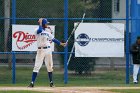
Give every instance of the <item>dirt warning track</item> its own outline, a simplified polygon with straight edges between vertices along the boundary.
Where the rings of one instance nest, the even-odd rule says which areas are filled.
[[[140,87],[53,87],[55,88],[47,87],[36,87],[32,88],[24,87],[0,87],[0,90],[6,91],[11,90],[23,90],[34,91],[45,92],[60,93],[116,93],[114,92],[110,92],[105,90],[114,89],[140,89]]]

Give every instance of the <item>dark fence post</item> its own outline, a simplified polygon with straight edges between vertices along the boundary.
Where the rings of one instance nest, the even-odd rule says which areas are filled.
[[[64,0],[64,36],[65,42],[68,38],[68,0]],[[64,52],[64,83],[67,84],[68,80],[68,72],[67,63],[68,59],[67,61],[68,57],[68,47],[66,46],[64,50],[65,54]]]
[[[15,69],[16,61],[15,52],[12,52],[12,83],[15,84],[16,80],[16,67]],[[12,24],[16,24],[16,0],[12,0]]]
[[[15,54],[16,53],[12,52],[12,83],[15,84],[16,82],[16,69],[15,64],[16,66],[16,59]]]
[[[16,22],[16,0],[12,0],[12,24],[15,24]]]
[[[130,59],[129,56],[129,0],[126,0],[126,84],[129,84],[129,62],[130,64],[129,59]]]

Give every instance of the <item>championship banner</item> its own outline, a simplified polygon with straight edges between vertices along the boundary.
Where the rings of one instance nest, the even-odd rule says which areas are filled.
[[[37,44],[36,40],[35,31],[38,27],[38,25],[12,25],[12,51],[37,51]],[[55,32],[55,26],[53,25],[49,25],[49,26],[52,31],[53,36]],[[54,44],[52,41],[51,46],[53,52],[54,50]]]
[[[124,57],[124,24],[120,23],[81,23],[78,27],[75,32],[75,57]]]

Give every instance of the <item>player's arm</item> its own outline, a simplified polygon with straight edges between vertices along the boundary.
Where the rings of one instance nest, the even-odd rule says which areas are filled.
[[[59,45],[63,46],[63,48],[66,44],[67,43],[63,43],[58,40],[54,38],[53,37],[52,41]]]
[[[37,30],[37,34],[41,33],[43,28],[42,27],[42,19],[41,17],[38,21],[39,25],[39,28]]]
[[[50,32],[49,35],[50,40],[51,40],[58,45],[60,45],[64,47],[66,46],[66,43],[63,43],[58,40],[59,39],[54,38],[54,37]]]
[[[41,33],[42,31],[42,26],[39,25],[39,28],[37,30],[37,34]]]
[[[51,40],[58,45],[60,45],[60,41],[54,38]]]

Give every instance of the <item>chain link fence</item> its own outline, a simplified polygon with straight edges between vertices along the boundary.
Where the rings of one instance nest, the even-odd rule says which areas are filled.
[[[1,47],[0,50],[1,51],[0,58],[0,84],[8,84],[12,82],[12,54],[10,53],[12,50],[12,14],[12,5],[16,5],[16,24],[34,25],[38,25],[37,22],[38,18],[46,18],[50,21],[50,25],[54,25],[56,26],[55,37],[60,41],[64,40],[64,27],[65,25],[64,20],[65,22],[64,13],[64,0],[16,0],[16,2],[13,2],[10,0],[10,6],[6,6],[4,0],[0,0],[0,12],[1,10],[0,17],[0,43]],[[87,85],[87,84],[91,85],[95,83],[98,85],[98,84],[102,84],[103,81],[107,84],[108,84],[113,82],[117,84],[124,83],[125,77],[125,57],[123,58],[99,58],[95,57],[87,58],[86,57],[80,58],[75,57],[74,52],[75,51],[71,51],[73,46],[74,46],[74,35],[73,35],[69,42],[68,47],[68,60],[71,53],[72,55],[69,62],[68,69],[68,84],[81,85]],[[115,16],[117,15],[116,11],[120,13],[121,9],[125,9],[126,4],[127,3],[122,3],[125,4],[120,6],[119,4],[123,4],[118,0],[119,2],[115,3],[114,0],[68,0],[68,36],[70,35],[74,27],[74,23],[76,22],[80,22],[83,15],[85,12],[85,19],[83,19],[83,22],[98,23],[114,23],[118,22],[127,24],[126,23],[125,19],[123,20],[121,19],[126,17],[124,16],[126,15],[119,16]],[[24,85],[29,83],[31,79],[32,70],[34,65],[36,52],[32,52],[24,53],[24,55],[21,51],[21,53],[17,53],[15,54],[16,60],[16,83],[19,84],[24,84]],[[64,48],[59,46],[55,45],[55,51],[53,52],[59,52],[53,54],[54,66],[54,80],[58,85],[63,83],[64,79],[64,53],[58,53],[64,51]],[[48,82],[47,71],[44,65],[43,66],[37,79],[37,84],[40,85],[44,85]],[[6,24],[4,25],[6,19],[11,19],[7,25],[9,25],[8,34],[7,38],[5,38],[6,34],[5,35],[6,27],[5,29]],[[9,18],[7,18],[5,13],[6,10],[10,11],[10,13]],[[117,20],[113,20],[112,18],[118,18]],[[6,54],[5,53],[5,52],[10,52]],[[125,10],[123,11],[125,14]],[[5,5],[6,8],[4,8]],[[124,1],[126,0],[121,0]]]
[[[101,84],[104,82],[106,83],[104,84],[110,84],[111,82],[115,83],[113,84],[124,83],[125,77],[125,61],[126,63],[125,57],[121,58],[105,57],[107,58],[97,57],[88,58],[86,57],[75,57],[75,55],[73,53],[72,56],[68,66],[69,72],[69,83],[74,83],[74,85],[76,81],[80,83],[80,85],[88,86],[89,81],[91,85],[98,84],[96,85]],[[81,14],[79,16],[78,14],[80,13],[74,12],[75,14],[70,14],[70,16],[78,18],[83,15],[84,12],[86,13],[85,19],[88,18],[91,20],[85,20],[82,22],[93,23],[122,23],[126,24],[126,21],[121,19],[125,18],[126,15],[122,15],[116,12],[116,11],[120,12],[122,10],[117,10],[113,8],[118,8],[118,5],[116,6],[115,4],[115,0],[107,0],[109,1],[103,0],[81,0],[82,6],[82,3],[84,7],[81,10]],[[119,6],[119,8],[124,9],[125,9],[125,0],[122,0],[122,2],[116,2],[117,3],[121,4],[122,7]],[[71,43],[69,47],[69,51],[70,53],[73,47],[74,41],[69,42]],[[72,24],[77,21],[70,20],[69,24]],[[69,28],[70,34],[73,28],[71,25]],[[77,5],[77,3],[75,3],[75,8]],[[116,20],[113,20],[113,18],[116,18]],[[76,7],[75,12],[77,9]],[[92,49],[91,51],[88,52],[92,52]],[[115,15],[114,15],[115,13],[117,14]],[[120,15],[119,16],[115,16],[118,15]],[[123,1],[123,5],[122,3]],[[80,11],[79,9],[78,11]],[[80,21],[79,19],[78,21]],[[87,30],[89,30],[88,28]],[[69,10],[70,12],[70,9]],[[124,11],[125,13],[125,10]]]

